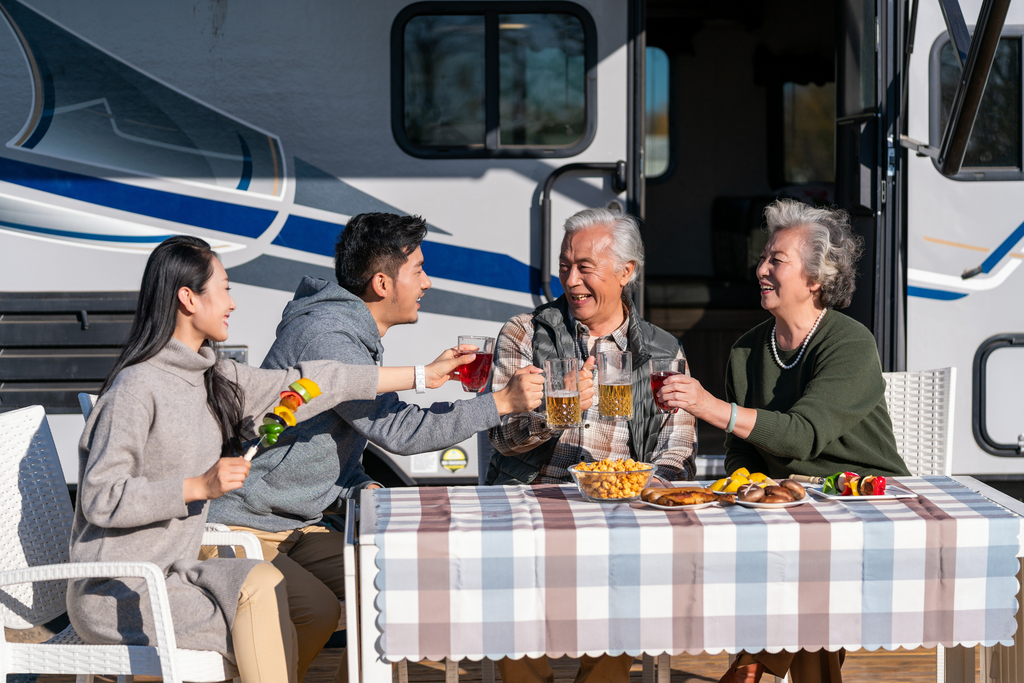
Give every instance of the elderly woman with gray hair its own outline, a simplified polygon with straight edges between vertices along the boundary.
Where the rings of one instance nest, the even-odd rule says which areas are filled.
[[[726,402],[715,398],[690,376],[675,376],[666,381],[661,396],[664,402],[726,431],[726,470],[731,473],[743,467],[779,479],[795,474],[823,477],[849,469],[863,475],[910,475],[897,451],[884,396],[885,386],[874,337],[863,325],[831,309],[848,307],[855,288],[855,270],[863,245],[852,232],[846,212],[812,207],[793,200],[779,199],[765,210],[769,237],[757,267],[761,304],[773,317],[742,336],[731,349],[726,376]],[[742,653],[721,681],[756,681],[766,669],[780,678],[790,671],[794,683],[841,679],[840,668],[844,652]]]

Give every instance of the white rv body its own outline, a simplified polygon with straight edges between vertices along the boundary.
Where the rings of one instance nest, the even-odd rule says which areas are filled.
[[[395,139],[393,31],[400,16],[423,5],[402,0],[366,2],[213,2],[202,6],[179,0],[147,5],[143,12],[133,0],[0,0],[0,259],[0,291],[7,293],[134,292],[151,247],[172,233],[196,234],[213,243],[232,277],[235,302],[228,345],[247,351],[248,362],[258,366],[270,347],[281,312],[302,275],[333,276],[333,241],[352,214],[377,210],[423,215],[432,227],[423,249],[433,286],[423,300],[419,323],[391,328],[384,341],[388,366],[428,362],[462,334],[497,335],[503,321],[544,301],[538,281],[542,250],[557,251],[563,218],[586,206],[642,200],[632,182],[629,196],[617,193],[609,176],[561,178],[552,193],[552,235],[540,245],[541,201],[545,179],[564,164],[638,162],[628,93],[632,87],[629,30],[637,0],[575,0],[593,24],[597,60],[587,83],[595,92],[587,144],[567,157],[427,158],[411,154]],[[952,180],[940,175],[930,158],[908,154],[898,173],[907,193],[905,267],[907,369],[957,366],[954,473],[1024,477],[1024,461],[988,454],[974,436],[973,362],[981,344],[997,334],[1024,334],[1024,191],[1019,180]],[[937,2],[921,0],[909,75],[908,136],[938,145],[933,117],[933,45],[947,34]],[[1015,444],[1023,430],[1024,354],[1009,346],[993,352],[987,370],[987,430],[996,441]],[[370,447],[406,483],[468,483],[478,478],[478,439],[466,440],[444,461],[442,451],[401,458]],[[146,94],[138,106],[156,108],[198,130],[194,148],[160,140],[114,112],[124,81]],[[75,481],[82,417],[71,412],[49,415],[68,480]],[[674,93],[673,107],[714,106],[717,85]],[[48,108],[46,82],[94,93]],[[84,61],[97,63],[94,85],[60,81],[61,74]],[[689,251],[680,261],[710,260],[709,236],[675,241]],[[457,383],[421,396],[402,397],[423,404],[467,398]],[[1003,34],[1021,35],[1024,7],[1013,4]],[[430,3],[428,10],[449,12],[482,4],[454,2]],[[680,145],[672,166],[709,162],[685,156],[690,145]],[[971,25],[982,0],[964,0],[963,12]],[[706,144],[702,129],[673,133]],[[721,82],[723,102],[741,91]],[[747,158],[709,160],[745,168]],[[534,6],[494,3],[502,12]],[[960,274],[981,264],[982,272],[965,280]],[[234,135],[253,144],[232,148]],[[688,230],[687,216],[679,216],[679,232]],[[665,260],[657,242],[646,248]],[[730,116],[744,106],[730,99]],[[715,41],[706,33],[695,49]],[[879,28],[853,27],[865,35]],[[698,262],[693,272],[711,271]]]

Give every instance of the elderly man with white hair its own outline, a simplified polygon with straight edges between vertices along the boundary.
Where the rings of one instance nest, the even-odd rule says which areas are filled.
[[[561,431],[548,429],[543,416],[536,413],[509,414],[488,434],[494,448],[486,478],[488,484],[562,483],[572,481],[567,468],[582,461],[597,461],[607,457],[629,457],[654,464],[654,476],[663,482],[691,479],[695,476],[694,455],[696,443],[695,420],[688,412],[659,413],[648,381],[650,358],[686,358],[676,337],[640,318],[626,295],[636,285],[644,263],[644,249],[635,218],[597,207],[581,211],[567,219],[559,259],[559,278],[566,294],[530,313],[517,315],[504,325],[498,338],[494,358],[493,390],[501,390],[518,369],[531,365],[542,367],[546,359],[578,357],[590,369],[597,354],[608,350],[632,352],[633,414],[631,421],[600,421],[590,372],[581,373],[580,387],[583,428]],[[627,682],[633,656],[583,657],[575,683]],[[546,658],[501,661],[497,664],[505,683],[551,683],[554,675]]]

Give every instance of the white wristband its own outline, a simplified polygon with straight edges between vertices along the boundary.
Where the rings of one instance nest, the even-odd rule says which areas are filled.
[[[425,378],[425,368],[422,364],[415,366],[415,393],[420,394],[425,393],[426,389]]]

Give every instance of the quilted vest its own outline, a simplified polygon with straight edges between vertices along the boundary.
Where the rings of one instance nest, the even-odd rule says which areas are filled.
[[[623,297],[629,318],[627,331],[628,349],[632,354],[633,419],[628,422],[630,457],[647,463],[652,459],[660,430],[668,416],[657,412],[651,388],[648,363],[651,358],[674,358],[680,349],[680,344],[674,336],[637,316],[630,301]],[[564,294],[555,301],[538,307],[533,313],[533,365],[542,369],[545,360],[580,356],[574,338],[569,328],[570,317],[567,310],[567,303]],[[493,449],[485,481],[487,485],[531,484],[553,453],[561,433],[529,452],[505,456]]]

